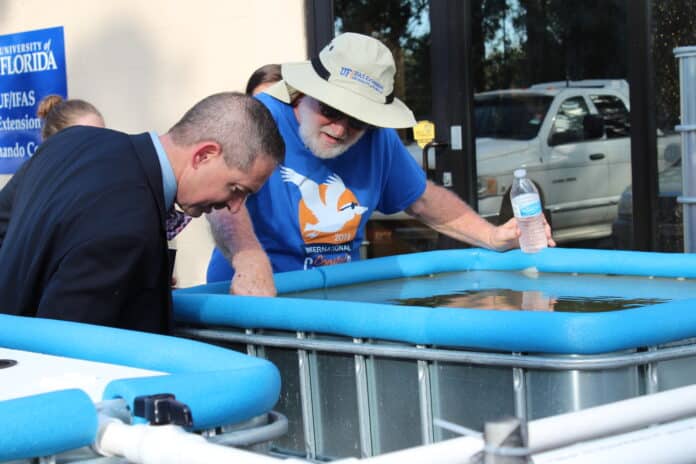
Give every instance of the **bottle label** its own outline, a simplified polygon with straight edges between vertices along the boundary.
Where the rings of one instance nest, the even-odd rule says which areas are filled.
[[[529,193],[520,195],[519,195],[512,199],[512,206],[515,217],[523,218],[535,216],[542,212],[541,204],[538,193]]]

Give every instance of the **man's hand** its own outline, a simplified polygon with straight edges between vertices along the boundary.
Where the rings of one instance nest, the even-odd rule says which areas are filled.
[[[519,247],[519,239],[521,232],[518,226],[516,218],[512,218],[505,223],[493,229],[490,238],[491,247],[496,250],[501,251]],[[547,241],[549,247],[555,247],[556,244],[552,237],[551,229],[544,216],[545,230]]]
[[[253,296],[276,296],[277,292],[274,284],[272,268],[269,260],[264,251],[246,250],[237,253],[233,259],[234,266],[236,271],[231,282],[230,291],[231,294]]]

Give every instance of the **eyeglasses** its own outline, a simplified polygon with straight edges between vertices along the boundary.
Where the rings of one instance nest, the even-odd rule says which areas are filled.
[[[370,127],[370,124],[364,122],[347,115],[344,113],[318,100],[315,101],[318,103],[319,108],[319,112],[325,117],[330,120],[334,121],[346,118],[347,122],[350,127],[356,130],[364,130]]]

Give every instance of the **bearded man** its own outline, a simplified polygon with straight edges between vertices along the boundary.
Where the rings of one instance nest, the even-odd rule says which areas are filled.
[[[208,215],[217,246],[208,269],[208,281],[232,280],[230,293],[253,295],[276,295],[271,273],[305,269],[357,260],[369,217],[375,210],[388,214],[404,211],[437,231],[464,242],[500,251],[518,246],[519,229],[514,218],[497,227],[486,221],[453,193],[426,180],[425,174],[406,150],[394,129],[411,127],[416,123],[412,111],[393,94],[396,69],[391,51],[378,40],[361,34],[345,33],[338,36],[311,61],[282,64],[282,80],[256,97],[269,109],[277,124],[286,146],[285,162],[276,169],[266,185],[246,202],[246,208],[234,215],[219,210]],[[547,225],[549,244],[554,245]]]

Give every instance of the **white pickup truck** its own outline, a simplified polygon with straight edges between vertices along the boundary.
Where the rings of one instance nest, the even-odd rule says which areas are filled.
[[[496,223],[502,199],[511,185],[513,170],[525,166],[529,176],[542,188],[546,209],[550,211],[555,239],[558,243],[611,236],[620,196],[631,183],[631,166],[629,104],[628,83],[624,80],[585,80],[542,83],[523,89],[484,92],[475,95],[475,120],[478,187],[478,211],[484,217]],[[665,152],[678,157],[680,146],[679,136],[658,134],[658,168],[665,168]],[[407,148],[420,163],[423,155],[419,148],[414,144]],[[429,165],[434,168],[434,153],[429,154]],[[373,220],[386,219],[390,216],[374,215]],[[399,232],[392,226],[395,236]]]
[[[628,83],[624,80],[584,80],[545,83],[534,85],[527,89],[485,92],[475,95],[475,110],[479,211],[484,217],[491,218],[497,215],[502,197],[510,186],[514,169],[525,166],[530,177],[543,189],[547,209],[551,212],[555,240],[560,242],[611,236],[611,225],[616,216],[619,197],[631,181],[631,163]],[[658,135],[658,170],[665,168],[665,152],[679,152],[679,137]]]

